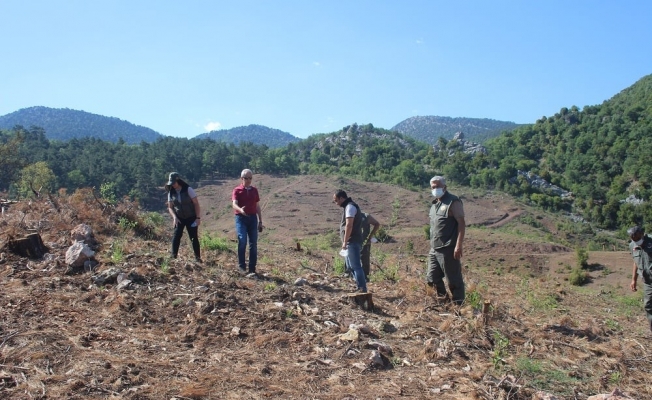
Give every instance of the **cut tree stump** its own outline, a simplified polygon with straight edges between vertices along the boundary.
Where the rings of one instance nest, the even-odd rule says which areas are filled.
[[[40,259],[47,253],[48,249],[44,244],[39,234],[35,233],[19,239],[12,239],[7,242],[7,249],[17,255],[34,259]]]
[[[358,305],[365,310],[370,311],[374,311],[374,306],[372,297],[372,293],[352,293],[347,296],[349,303],[353,303]]]
[[[483,304],[482,311],[482,316],[483,324],[487,324],[489,319],[489,315],[491,308],[491,300],[485,300]]]

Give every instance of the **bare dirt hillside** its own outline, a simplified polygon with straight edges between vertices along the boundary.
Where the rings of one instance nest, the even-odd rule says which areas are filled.
[[[259,278],[248,278],[238,274],[230,193],[239,180],[202,182],[197,189],[202,207],[202,235],[226,243],[226,249],[203,250],[204,264],[195,263],[185,238],[177,261],[167,257],[171,220],[140,212],[129,202],[107,207],[87,190],[70,195],[11,204],[0,220],[0,399],[387,399],[404,398],[479,399],[530,399],[535,398],[584,399],[619,388],[636,399],[652,398],[650,334],[645,325],[640,293],[628,292],[632,261],[624,247],[589,253],[588,284],[573,287],[567,280],[577,257],[553,217],[539,213],[497,193],[475,193],[465,188],[448,188],[463,197],[468,227],[463,261],[468,300],[461,308],[437,301],[422,282],[428,245],[424,230],[430,198],[428,191],[414,192],[387,185],[318,176],[275,177],[255,175],[253,184],[261,190],[265,229],[259,241]],[[368,312],[347,300],[354,283],[340,272],[342,261],[337,254],[337,227],[341,211],[331,200],[337,188],[344,188],[360,205],[383,223],[388,239],[373,246],[370,289],[376,309]],[[92,227],[96,265],[70,269],[65,260],[73,229],[82,222]],[[38,233],[48,250],[44,257],[31,259],[14,254],[12,244],[29,233]],[[521,222],[526,215],[536,218],[538,228]]]

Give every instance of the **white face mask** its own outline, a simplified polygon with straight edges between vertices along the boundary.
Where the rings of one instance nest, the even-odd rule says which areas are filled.
[[[640,240],[633,242],[638,246],[639,246],[643,244],[643,238],[641,238]]]
[[[444,188],[434,188],[436,189],[432,189],[431,194],[436,198],[440,198],[444,195],[445,191]]]

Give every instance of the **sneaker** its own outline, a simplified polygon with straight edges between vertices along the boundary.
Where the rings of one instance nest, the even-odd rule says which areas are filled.
[[[195,260],[197,263],[202,264],[203,262],[203,261],[200,257],[196,257]]]
[[[238,267],[239,272],[242,274],[247,274],[247,272],[246,268],[242,268]]]
[[[247,278],[251,278],[254,279],[258,277],[257,273],[256,272],[252,272],[246,275]]]

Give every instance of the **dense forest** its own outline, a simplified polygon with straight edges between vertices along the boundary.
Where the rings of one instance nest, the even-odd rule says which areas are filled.
[[[159,138],[155,142],[133,145],[120,140],[114,143],[92,138],[74,139],[67,141],[48,140],[43,128],[18,126],[0,133],[0,168],[3,172],[0,190],[8,190],[10,196],[30,196],[37,192],[93,186],[102,189],[105,196],[130,196],[144,202],[161,197],[161,188],[168,171],[178,171],[191,183],[212,176],[237,176],[243,168],[250,168],[256,173],[281,174],[339,174],[369,181],[392,183],[411,188],[424,188],[432,174],[444,174],[453,184],[505,191],[546,209],[576,212],[599,228],[616,229],[635,223],[651,224],[652,170],[648,153],[652,139],[652,74],[600,105],[564,108],[554,115],[542,118],[533,124],[521,126],[486,142],[487,152],[466,153],[459,141],[440,137],[435,147],[394,131],[377,128],[372,125],[350,125],[334,133],[314,135],[306,139],[277,148],[245,142],[237,144],[205,139]],[[564,198],[555,193],[536,188],[524,177],[524,173],[535,174],[554,185],[572,192],[572,196]]]
[[[264,145],[273,148],[283,147],[291,143],[300,141],[300,139],[286,132],[280,130],[253,124],[251,125],[208,132],[194,137],[197,139],[211,139],[217,141],[239,144],[245,142],[252,142],[260,145]]]
[[[38,106],[22,109],[12,113],[0,116],[0,129],[10,129],[18,125],[28,127],[33,126],[43,128],[49,140],[69,140],[75,138],[94,137],[114,143],[121,139],[130,144],[137,144],[142,141],[152,142],[163,136],[150,128],[139,126],[117,118],[99,115],[77,110],[67,109],[58,109]]]
[[[466,138],[478,143],[482,143],[491,138],[499,136],[502,132],[512,130],[520,125],[513,122],[501,121],[490,119],[468,118],[458,117],[458,118],[435,116],[417,116],[406,119],[395,126],[391,129],[405,135],[430,144],[436,144],[440,137],[451,140],[457,132],[464,132]]]

